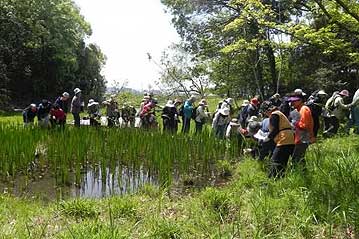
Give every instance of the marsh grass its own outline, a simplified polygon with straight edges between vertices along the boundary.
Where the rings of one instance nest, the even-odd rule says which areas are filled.
[[[0,196],[0,234],[7,238],[31,238],[25,227],[27,223],[32,236],[40,236],[45,229],[46,238],[274,238],[358,238],[359,219],[358,182],[359,177],[358,164],[358,137],[351,136],[343,138],[333,138],[310,146],[306,159],[307,169],[303,171],[289,166],[285,177],[277,180],[267,178],[266,164],[247,158],[233,164],[231,181],[223,187],[208,187],[202,190],[194,190],[182,195],[175,195],[160,184],[149,184],[144,182],[137,193],[120,197],[112,197],[104,199],[82,199],[78,201],[70,200],[55,202],[45,205],[34,200],[19,199],[6,195]],[[227,160],[224,156],[226,146],[221,142],[193,137],[179,136],[176,141],[169,135],[159,135],[149,132],[105,130],[93,131],[79,131],[45,134],[41,132],[36,137],[38,143],[63,137],[63,141],[76,145],[85,134],[89,136],[80,147],[74,147],[56,158],[48,159],[51,168],[58,168],[58,175],[70,170],[77,170],[75,164],[103,164],[110,165],[110,172],[118,164],[133,168],[146,168],[152,175],[161,176],[164,181],[170,178],[173,182],[178,176],[202,174],[215,167],[217,159]],[[58,148],[65,150],[65,146],[57,145],[51,142],[47,148],[47,155],[56,155]],[[162,145],[169,144],[173,147],[154,152],[158,143]],[[28,162],[12,162],[15,168],[27,167]],[[33,226],[37,218],[41,218],[42,226]],[[0,149],[8,154],[17,155],[9,150]],[[179,146],[185,150],[186,154],[180,154]],[[203,149],[194,145],[200,145],[209,148]],[[137,141],[142,147],[133,146]],[[178,171],[172,171],[173,167],[178,167]],[[160,157],[162,153],[170,156]],[[20,144],[15,150],[22,149]],[[13,129],[8,133],[17,131]]]

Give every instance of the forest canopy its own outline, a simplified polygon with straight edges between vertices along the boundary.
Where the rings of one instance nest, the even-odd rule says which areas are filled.
[[[167,10],[172,16],[172,21],[182,39],[181,46],[191,55],[210,66],[209,75],[211,81],[215,83],[215,88],[218,93],[240,96],[259,94],[265,97],[276,92],[287,92],[296,88],[302,88],[309,92],[319,88],[331,91],[344,87],[358,87],[359,42],[359,5],[357,1],[343,0],[199,0],[162,0],[163,4],[167,6]]]
[[[86,44],[86,40],[91,34],[91,27],[84,19],[75,3],[70,0],[1,0],[0,5],[0,105],[23,105],[45,98],[51,99],[65,91],[71,92],[76,87],[81,88],[85,95],[96,97],[102,95],[105,89],[105,80],[100,71],[105,63],[105,57],[98,46],[91,44]]]

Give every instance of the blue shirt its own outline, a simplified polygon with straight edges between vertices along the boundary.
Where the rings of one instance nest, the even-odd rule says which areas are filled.
[[[191,118],[192,114],[193,106],[191,102],[187,100],[186,102],[185,100],[183,111],[184,116],[187,118]]]

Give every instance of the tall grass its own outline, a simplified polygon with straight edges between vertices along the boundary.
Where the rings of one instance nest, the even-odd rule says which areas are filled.
[[[36,173],[36,169],[40,169],[53,175],[59,185],[73,183],[80,185],[84,172],[90,170],[101,171],[102,181],[106,183],[106,177],[110,176],[112,181],[123,182],[134,187],[138,187],[152,180],[157,184],[166,187],[172,185],[174,180],[179,181],[184,177],[199,177],[212,178],[215,171],[216,160],[225,160],[232,161],[238,157],[240,150],[236,144],[229,144],[215,139],[209,135],[204,134],[197,137],[190,137],[186,135],[174,135],[158,132],[144,131],[136,129],[121,129],[95,128],[85,127],[78,129],[70,127],[63,131],[59,130],[41,130],[37,128],[25,128],[13,125],[0,125],[1,129],[0,136],[0,142],[2,146],[0,150],[0,175],[5,176],[17,176],[21,174],[29,174]]]

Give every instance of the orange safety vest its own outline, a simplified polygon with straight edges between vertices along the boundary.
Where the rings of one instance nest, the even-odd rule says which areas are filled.
[[[277,111],[272,112],[271,116],[274,115],[274,114],[279,116],[279,131],[277,135],[275,136],[274,141],[275,142],[277,146],[290,145],[294,144],[294,134],[291,127],[290,123],[286,116],[281,112],[277,110]],[[273,126],[269,125],[269,130],[272,131],[272,127]]]

